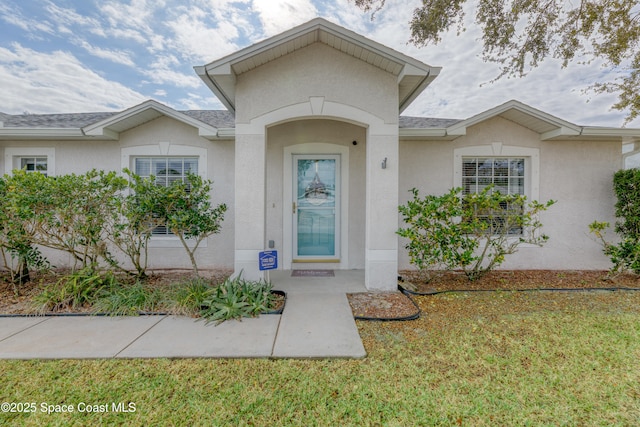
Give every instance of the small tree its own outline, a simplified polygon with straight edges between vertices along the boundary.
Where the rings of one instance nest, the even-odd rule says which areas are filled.
[[[139,278],[146,277],[148,253],[148,243],[154,229],[163,224],[164,220],[155,213],[162,193],[162,188],[157,185],[153,177],[141,177],[133,173],[129,169],[124,169],[124,173],[129,177],[129,192],[119,194],[116,198],[110,219],[110,228],[106,238],[128,257],[136,271],[135,275]],[[118,269],[124,270],[115,260],[111,260],[111,265]]]
[[[481,193],[462,195],[462,188],[455,188],[441,196],[429,195],[420,199],[418,189],[412,189],[413,199],[399,208],[407,227],[398,229],[397,234],[410,240],[405,247],[408,251],[411,261],[428,281],[432,271],[444,268],[449,270],[461,269],[470,280],[475,280],[504,262],[506,255],[515,253],[520,245],[524,243],[542,245],[549,237],[538,232],[542,225],[538,218],[540,213],[556,202],[552,201],[542,204],[536,201],[528,202],[524,195],[504,195],[487,186]]]
[[[227,207],[224,203],[214,207],[210,201],[211,181],[202,179],[199,175],[188,174],[186,182],[176,181],[166,187],[157,187],[158,195],[153,212],[163,225],[179,238],[190,259],[195,274],[198,275],[198,269],[194,254],[203,240],[209,236],[219,232]]]
[[[619,272],[631,271],[636,274],[640,274],[640,169],[619,170],[614,176],[613,183],[617,201],[615,205],[615,214],[618,219],[615,224],[615,231],[621,239],[618,243],[612,243],[606,240],[606,230],[611,225],[607,222],[601,222],[595,221],[589,225],[590,231],[603,243],[603,251],[613,262],[612,272]]]

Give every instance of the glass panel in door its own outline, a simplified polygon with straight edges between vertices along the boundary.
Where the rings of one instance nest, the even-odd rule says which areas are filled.
[[[338,220],[337,216],[339,201],[338,189],[339,185],[339,156],[294,156],[295,175],[294,202],[294,244],[295,248],[294,253],[297,259],[317,259],[330,258],[334,259],[338,257],[338,240],[336,231],[338,227]]]

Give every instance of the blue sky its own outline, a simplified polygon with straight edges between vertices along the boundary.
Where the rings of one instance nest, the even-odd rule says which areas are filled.
[[[481,61],[480,31],[473,25],[473,10],[467,13],[468,30],[460,36],[446,34],[441,45],[418,48],[408,43],[411,13],[421,0],[387,0],[385,8],[377,13],[374,20],[348,0],[80,0],[4,0],[0,8],[0,111],[10,114],[109,111],[123,110],[147,99],[155,99],[176,109],[224,109],[222,105],[194,73],[193,66],[202,65],[316,17],[320,16],[431,65],[444,67],[441,74],[431,85],[403,114],[447,118],[467,118],[513,98],[577,124],[586,125],[619,126],[623,124],[624,113],[609,109],[616,96],[582,93],[589,85],[607,74],[597,62],[586,66],[574,64],[563,70],[557,61],[548,61],[521,79],[504,79],[490,83],[499,73],[498,65]],[[640,121],[636,120],[627,126],[640,127]]]

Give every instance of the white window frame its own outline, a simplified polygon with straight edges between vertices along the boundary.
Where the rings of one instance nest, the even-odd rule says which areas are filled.
[[[198,176],[206,179],[208,175],[208,167],[207,148],[175,144],[167,142],[160,142],[156,144],[126,147],[121,148],[121,169],[127,168],[133,172],[135,172],[134,158],[139,157],[198,157]],[[160,235],[153,235],[149,241],[149,247],[158,248],[170,248],[183,247],[177,236],[171,235],[164,236]],[[200,247],[207,247],[207,238],[201,242]],[[196,242],[192,239],[188,239],[186,243]]]
[[[463,158],[470,157],[509,158],[523,158],[525,161],[525,170],[524,181],[525,179],[524,194],[528,200],[539,200],[540,194],[540,174],[539,149],[535,148],[503,145],[502,143],[494,143],[490,145],[471,146],[454,149],[454,166],[453,164],[454,175],[453,179],[454,187],[462,187],[463,167]]]
[[[47,176],[56,176],[55,159],[55,147],[6,147],[4,150],[5,161],[4,159],[5,171],[3,171],[10,176],[15,169],[21,169],[20,163],[22,158],[28,158],[45,157],[47,160]]]
[[[524,194],[529,201],[534,200],[539,200],[540,196],[540,156],[538,148],[505,145],[501,142],[494,142],[489,145],[482,145],[463,147],[454,149],[454,166],[453,164],[454,175],[453,179],[454,187],[462,187],[463,169],[463,159],[470,157],[497,158],[523,158],[525,163],[524,186]],[[527,245],[522,247],[538,247],[535,245]]]

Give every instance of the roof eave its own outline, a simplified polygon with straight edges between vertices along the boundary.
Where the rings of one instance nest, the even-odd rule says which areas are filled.
[[[0,140],[18,139],[23,140],[33,139],[42,140],[59,140],[82,139],[110,139],[108,138],[87,137],[80,128],[45,128],[29,127],[27,128],[3,127],[0,130]]]

